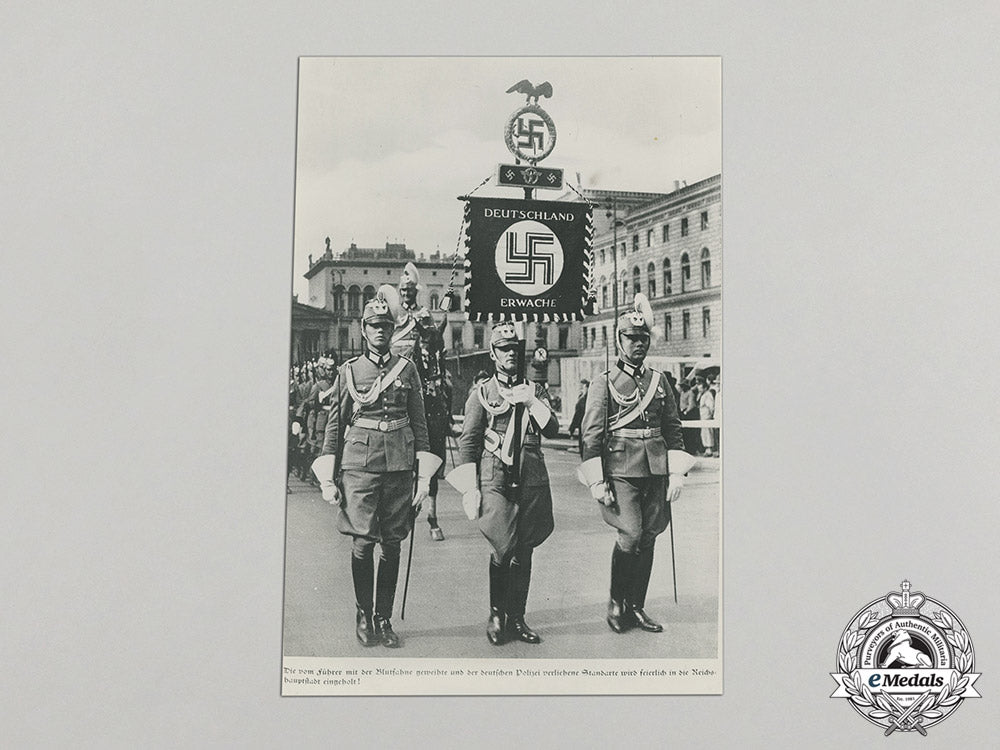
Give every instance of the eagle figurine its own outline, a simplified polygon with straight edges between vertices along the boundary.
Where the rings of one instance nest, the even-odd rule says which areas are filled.
[[[537,86],[533,86],[529,80],[523,79],[509,88],[505,93],[518,93],[525,94],[527,103],[532,104],[532,98],[537,106],[539,96],[543,96],[547,98],[551,98],[553,91],[552,86],[548,81],[544,82]]]

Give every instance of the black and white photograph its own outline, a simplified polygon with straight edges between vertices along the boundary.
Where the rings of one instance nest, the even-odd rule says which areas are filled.
[[[282,681],[284,694],[559,693],[719,693],[722,684],[722,289],[721,60],[713,57],[589,58],[305,58],[300,61],[288,409],[288,451]]]

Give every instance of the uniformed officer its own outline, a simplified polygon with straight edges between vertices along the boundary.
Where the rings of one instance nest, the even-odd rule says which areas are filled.
[[[487,626],[488,640],[496,646],[512,638],[534,645],[542,640],[525,622],[524,618],[531,577],[532,551],[552,533],[554,523],[549,480],[540,447],[541,436],[554,437],[558,434],[558,422],[544,388],[539,384],[519,382],[516,351],[524,342],[513,323],[502,323],[492,328],[490,354],[497,372],[490,379],[472,388],[465,406],[465,418],[459,443],[460,465],[446,478],[463,495],[463,506],[470,520],[478,518],[480,530],[492,547],[489,565],[490,614]],[[522,430],[520,468],[520,477],[514,477],[515,428],[519,421]]]
[[[339,506],[338,523],[339,532],[353,537],[352,571],[357,607],[356,635],[363,645],[397,647],[401,644],[390,623],[399,571],[400,546],[410,529],[411,514],[427,496],[430,478],[440,464],[440,459],[427,451],[428,441],[419,377],[412,361],[390,353],[390,339],[398,309],[398,294],[394,288],[384,284],[365,306],[362,321],[367,350],[364,355],[349,360],[339,370],[330,392],[335,403],[326,426],[321,455],[312,467],[321,483],[323,498]],[[373,555],[375,543],[381,545],[376,579]],[[416,461],[418,476],[416,493],[413,489],[413,469]]]
[[[410,261],[405,266],[399,282],[400,305],[401,310],[392,335],[391,348],[395,354],[411,359],[416,365],[422,386],[429,442],[429,451],[441,458],[443,464],[446,454],[446,441],[451,428],[450,395],[444,377],[445,368],[442,332],[446,319],[438,329],[430,311],[419,303],[420,279],[419,270]],[[432,476],[427,501],[427,518],[431,540],[443,542],[444,536],[437,519],[436,504],[440,471]]]
[[[663,374],[643,364],[650,345],[653,320],[651,307],[644,295],[635,294],[634,309],[619,316],[617,342],[619,359],[589,390],[583,422],[583,460],[578,475],[601,505],[603,519],[619,533],[613,550],[607,623],[618,634],[635,625],[649,632],[662,632],[662,626],[647,615],[644,609],[651,572],[656,537],[671,523],[671,503],[679,498],[686,474],[695,460],[684,451],[677,406]]]

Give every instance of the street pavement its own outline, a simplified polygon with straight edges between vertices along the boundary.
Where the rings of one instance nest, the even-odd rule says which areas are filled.
[[[574,441],[559,439],[542,444],[553,490],[555,531],[535,552],[526,620],[542,637],[542,644],[509,643],[495,648],[486,639],[489,546],[474,524],[463,515],[459,494],[442,480],[438,501],[438,517],[446,539],[440,543],[430,540],[425,511],[417,521],[405,621],[400,616],[409,539],[404,541],[393,626],[402,639],[402,649],[363,648],[354,637],[354,596],[350,570],[351,539],[336,531],[336,508],[323,501],[318,490],[292,477],[287,498],[283,652],[287,656],[349,657],[576,658],[714,658],[719,655],[721,502],[718,459],[699,459],[674,510],[678,603],[673,600],[669,529],[658,538],[646,611],[666,627],[661,635],[635,630],[615,635],[605,623],[611,553],[616,534],[601,519],[599,509],[574,474],[579,463]]]

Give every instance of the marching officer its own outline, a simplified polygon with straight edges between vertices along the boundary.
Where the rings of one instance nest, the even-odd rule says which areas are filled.
[[[444,378],[445,371],[443,333],[447,318],[437,327],[430,311],[419,303],[417,297],[421,287],[419,272],[413,262],[407,262],[399,282],[399,291],[401,312],[392,335],[391,348],[395,354],[411,359],[416,365],[421,380],[429,442],[429,451],[440,458],[443,465],[446,455],[446,441],[451,429],[450,392]],[[433,541],[444,541],[444,535],[439,525],[436,512],[440,470],[432,476],[427,503],[427,518],[430,536]]]
[[[643,364],[650,345],[653,321],[651,306],[643,294],[635,294],[633,310],[619,316],[617,340],[619,359],[589,390],[583,422],[583,454],[578,476],[601,506],[603,520],[618,531],[613,553],[607,623],[618,634],[635,625],[648,632],[661,632],[664,627],[648,616],[644,609],[651,572],[656,538],[671,523],[671,503],[679,498],[686,473],[695,462],[684,450],[676,402],[663,374]]]
[[[530,584],[533,549],[545,541],[554,528],[552,501],[548,476],[540,447],[541,436],[552,438],[558,434],[558,421],[542,385],[520,381],[517,365],[517,351],[524,341],[512,323],[502,322],[492,329],[489,352],[497,370],[491,378],[471,389],[465,407],[465,418],[459,443],[460,465],[445,478],[463,495],[463,506],[470,520],[478,519],[479,528],[492,547],[489,565],[490,616],[487,625],[487,637],[494,646],[512,639],[537,645],[542,639],[525,623],[524,617]],[[521,476],[514,477],[515,427],[521,421]]]
[[[339,506],[338,523],[339,532],[353,537],[352,572],[357,605],[356,636],[363,646],[382,644],[393,649],[401,644],[390,623],[398,578],[401,542],[410,530],[410,519],[427,495],[431,475],[438,469],[441,460],[429,452],[420,381],[413,362],[390,353],[390,340],[398,310],[397,290],[384,284],[365,306],[362,317],[363,335],[368,347],[365,353],[346,362],[339,370],[331,391],[335,403],[328,420],[320,456],[312,466],[321,484],[324,499]],[[373,556],[376,543],[381,547],[376,579]],[[413,489],[413,470],[416,462],[418,476],[416,493]]]

